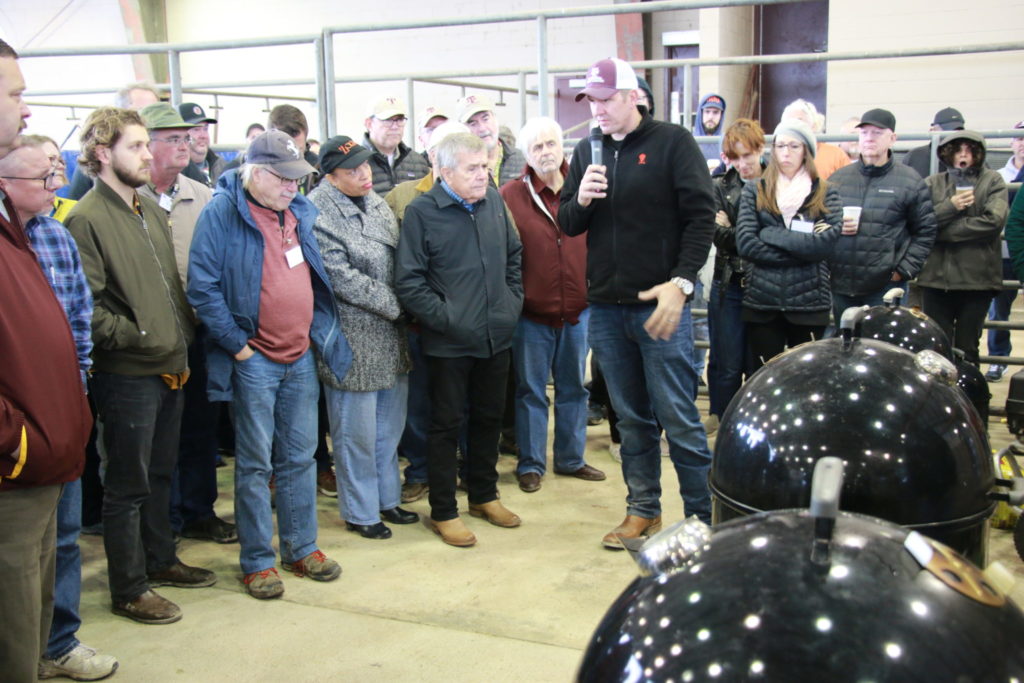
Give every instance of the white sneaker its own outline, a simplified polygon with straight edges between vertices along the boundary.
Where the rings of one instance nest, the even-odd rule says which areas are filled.
[[[609,449],[612,459],[620,464],[622,462],[621,453],[621,444],[613,443],[609,444]]]
[[[119,665],[116,657],[97,653],[97,651],[83,644],[79,643],[73,650],[61,657],[56,659],[41,658],[38,666],[38,679],[48,679],[58,677],[65,677],[79,681],[93,681],[105,678],[113,674]]]

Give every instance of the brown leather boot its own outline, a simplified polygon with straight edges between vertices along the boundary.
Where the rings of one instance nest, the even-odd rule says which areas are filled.
[[[477,539],[473,533],[467,528],[459,516],[451,520],[441,521],[429,520],[429,524],[431,529],[442,538],[445,543],[456,547],[469,547],[475,545]]]
[[[619,550],[625,549],[619,537],[630,538],[645,538],[661,530],[662,524],[660,515],[652,519],[628,514],[623,522],[617,527],[604,536],[602,543],[605,548]]]
[[[499,500],[495,500],[487,503],[469,505],[469,512],[471,516],[485,519],[492,524],[500,527],[511,528],[520,526],[521,520],[519,516],[505,508]]]

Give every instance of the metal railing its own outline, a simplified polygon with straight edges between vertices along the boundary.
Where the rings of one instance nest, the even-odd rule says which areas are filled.
[[[525,120],[527,99],[536,93],[540,114],[548,114],[551,106],[550,77],[554,74],[581,74],[591,63],[552,65],[548,63],[548,21],[553,20],[625,14],[647,14],[678,10],[781,4],[806,0],[656,0],[651,2],[530,10],[474,16],[453,16],[419,20],[341,25],[322,28],[321,33],[224,41],[156,43],[107,47],[89,46],[22,50],[23,58],[166,53],[168,60],[169,88],[172,104],[180,104],[183,92],[300,85],[314,85],[321,138],[335,134],[337,114],[336,85],[378,81],[404,81],[410,113],[415,112],[415,82],[439,83],[461,88],[498,89],[503,92],[516,92],[519,98],[521,123]],[[386,72],[337,75],[334,54],[334,36],[345,34],[528,21],[536,22],[537,57],[535,66],[519,66],[514,68]],[[312,49],[312,78],[271,79],[210,83],[183,83],[180,60],[182,53],[279,46],[308,44]],[[1011,42],[878,51],[736,56],[702,59],[646,60],[632,62],[632,66],[643,69],[684,68],[683,121],[691,120],[694,70],[703,67],[939,56],[1024,50],[1024,42]],[[475,83],[457,79],[512,75],[517,78],[517,87]],[[29,96],[83,94],[81,90],[29,92]],[[411,125],[407,127],[407,138],[411,143],[416,120],[411,116]],[[536,89],[527,88],[527,76],[536,76]]]

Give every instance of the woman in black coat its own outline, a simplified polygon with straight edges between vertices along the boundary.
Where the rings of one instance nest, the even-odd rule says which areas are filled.
[[[747,326],[749,344],[757,367],[784,350],[821,337],[829,321],[831,294],[827,261],[839,236],[842,220],[841,200],[837,190],[818,177],[814,161],[816,139],[812,131],[800,121],[786,119],[776,128],[769,163],[760,180],[746,184],[741,197],[736,236],[738,253],[753,265],[744,294],[742,317]]]

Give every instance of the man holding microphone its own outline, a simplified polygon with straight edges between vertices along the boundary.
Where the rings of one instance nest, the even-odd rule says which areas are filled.
[[[714,205],[711,182],[699,147],[685,128],[653,120],[646,107],[638,106],[637,75],[625,61],[611,58],[598,61],[588,71],[585,87],[576,97],[588,100],[600,136],[577,148],[561,196],[559,222],[566,235],[588,234],[588,299],[591,305],[590,342],[605,375],[622,438],[622,470],[628,489],[626,519],[602,539],[605,548],[622,549],[621,539],[646,537],[661,528],[659,420],[666,433],[686,512],[710,523],[710,496],[706,479],[711,457],[695,401],[697,376],[691,363],[693,340],[688,299],[692,296],[697,272],[706,260],[714,229]],[[596,149],[602,149],[602,164],[592,163]]]

